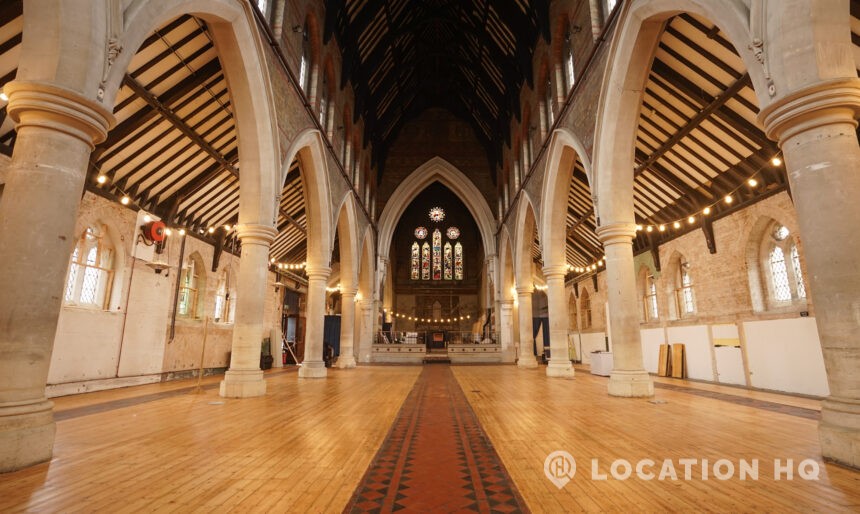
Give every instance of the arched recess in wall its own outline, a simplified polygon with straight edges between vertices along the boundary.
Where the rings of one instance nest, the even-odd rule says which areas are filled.
[[[568,262],[575,265],[587,266],[602,256],[601,247],[593,236],[594,214],[589,185],[592,174],[591,165],[584,146],[579,139],[567,129],[560,128],[553,132],[548,155],[543,184],[540,223],[540,237],[545,266],[562,265]],[[568,258],[568,230],[577,241],[572,248],[572,255]],[[578,173],[574,172],[577,167],[581,168]],[[576,232],[586,232],[579,236]],[[571,195],[571,187],[575,189]],[[570,205],[572,201],[577,205]]]
[[[272,200],[277,192],[279,160],[279,149],[268,68],[263,57],[265,52],[250,5],[226,0],[215,0],[205,3],[188,0],[164,0],[132,3],[122,14],[124,31],[119,36],[119,43],[123,49],[109,68],[104,85],[103,101],[105,105],[113,105],[134,53],[128,49],[138,49],[152,31],[181,15],[190,14],[206,22],[216,47],[220,63],[227,80],[238,137],[239,168],[247,171],[241,175],[241,182],[238,220],[240,224],[258,224],[271,225],[275,215],[275,204]],[[65,48],[78,48],[73,45],[59,45]]]
[[[667,20],[682,12],[688,12],[711,21],[724,31],[748,71],[759,105],[763,103],[762,93],[767,91],[763,69],[747,46],[750,39],[748,9],[742,2],[712,2],[705,0],[635,0],[624,3],[610,48],[607,68],[603,80],[602,94],[599,100],[593,164],[596,172],[591,179],[596,194],[601,225],[612,223],[634,224],[633,182],[635,165],[634,154],[643,92],[650,73],[652,60]]]
[[[535,253],[539,254],[536,258],[540,259],[540,245],[535,239],[539,236],[533,206],[527,194],[522,194],[516,218],[515,235],[513,240],[514,256],[515,261],[514,270],[516,284],[517,288],[533,288],[533,263],[535,259]]]
[[[439,157],[434,157],[419,167],[403,180],[391,195],[379,219],[378,256],[388,256],[395,229],[404,211],[414,198],[430,184],[438,182],[450,189],[466,206],[477,224],[487,257],[496,255],[495,242],[495,221],[482,193],[467,176],[450,163]]]
[[[341,202],[337,219],[336,230],[338,243],[340,272],[340,282],[345,288],[357,286],[358,265],[359,251],[358,247],[359,241],[357,231],[354,200],[352,194],[346,194]]]
[[[286,153],[286,158],[281,173],[281,185],[286,178],[293,160],[298,159],[305,204],[307,224],[307,250],[306,257],[308,266],[330,266],[333,237],[333,232],[330,206],[331,202],[329,189],[327,164],[325,158],[325,149],[320,132],[315,129],[306,129],[295,138]]]

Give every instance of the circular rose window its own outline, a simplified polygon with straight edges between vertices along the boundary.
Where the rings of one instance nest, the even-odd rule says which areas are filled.
[[[458,238],[460,234],[459,228],[455,227],[451,227],[447,229],[446,234],[448,238],[449,239],[454,240]]]
[[[427,228],[423,227],[417,227],[415,230],[414,234],[417,239],[421,239],[422,240],[426,238],[428,232]]]

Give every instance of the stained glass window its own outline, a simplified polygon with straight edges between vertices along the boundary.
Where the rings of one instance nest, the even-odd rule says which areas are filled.
[[[433,280],[442,280],[442,254],[441,233],[439,229],[435,229],[432,236],[432,252]]]
[[[460,235],[460,230],[456,227],[449,227],[446,232],[447,237],[452,240],[456,240]]]
[[[418,280],[420,277],[419,271],[420,255],[420,251],[418,243],[414,242],[411,249],[411,280]]]
[[[426,238],[428,232],[426,228],[422,226],[423,227],[418,227],[416,228],[414,233],[416,238],[422,240]]]
[[[450,242],[446,242],[444,246],[444,280],[451,280],[453,277],[453,264],[452,247]]]
[[[454,247],[454,280],[463,280],[463,251],[461,243],[457,242]]]
[[[435,222],[440,222],[445,218],[445,214],[444,210],[440,207],[434,207],[430,209],[429,214],[430,219]]]
[[[430,280],[430,246],[426,241],[422,246],[422,259],[421,280]]]

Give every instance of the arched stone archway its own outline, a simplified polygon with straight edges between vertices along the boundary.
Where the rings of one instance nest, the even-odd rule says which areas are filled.
[[[510,235],[507,228],[503,226],[500,232],[500,238],[499,249],[500,253],[497,285],[497,296],[500,305],[499,314],[499,325],[500,341],[504,362],[511,362],[516,360],[516,325],[515,300],[517,295],[514,274],[514,261]]]
[[[537,366],[536,357],[532,348],[534,340],[532,332],[533,321],[532,308],[532,296],[534,289],[533,279],[532,248],[537,228],[534,212],[530,199],[524,194],[521,198],[516,216],[515,232],[513,240],[514,280],[516,285],[519,334],[519,341],[518,366],[522,368],[533,368]]]
[[[347,194],[342,202],[337,219],[337,232],[339,243],[341,295],[341,320],[340,353],[336,363],[338,368],[355,368],[354,342],[355,326],[355,312],[356,294],[358,287],[358,240],[354,201],[351,194]]]
[[[403,180],[391,195],[383,210],[378,223],[379,229],[378,256],[388,256],[395,229],[403,212],[415,196],[432,183],[439,182],[455,193],[466,206],[477,223],[487,258],[495,257],[495,221],[482,193],[467,176],[454,166],[440,157],[434,157],[419,167]]]

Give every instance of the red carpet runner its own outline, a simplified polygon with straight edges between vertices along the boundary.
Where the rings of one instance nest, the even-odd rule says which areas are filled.
[[[473,412],[448,365],[426,365],[403,405],[391,429],[344,512],[355,513],[422,512],[529,512]]]

